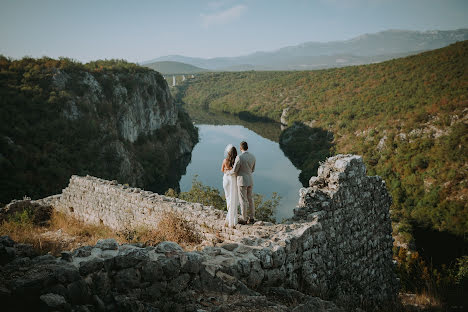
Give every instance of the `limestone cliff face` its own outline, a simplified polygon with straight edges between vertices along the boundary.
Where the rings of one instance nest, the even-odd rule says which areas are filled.
[[[85,103],[89,105],[92,111],[97,113],[100,106],[104,103],[112,108],[112,114],[102,119],[103,125],[115,128],[121,137],[131,142],[135,142],[140,135],[146,135],[167,125],[175,126],[178,120],[178,111],[169,91],[167,84],[156,71],[148,71],[141,73],[133,73],[130,78],[128,73],[110,73],[99,76],[99,82],[93,74],[86,71],[74,73],[74,78],[65,71],[57,70],[53,77],[53,85],[59,91],[67,91],[70,85],[78,85],[86,88],[83,94],[69,100],[63,112],[65,117],[75,120],[82,115],[76,104]]]
[[[100,128],[101,153],[104,157],[103,161],[111,159],[111,164],[102,164],[109,169],[107,175],[112,175],[116,179],[124,183],[148,188],[157,191],[163,191],[168,187],[178,188],[178,181],[185,168],[190,160],[190,154],[197,139],[196,131],[185,114],[178,109],[170,93],[167,83],[159,73],[151,70],[131,73],[114,71],[105,73],[84,71],[69,73],[63,70],[57,70],[52,79],[52,83],[57,92],[77,89],[67,102],[62,111],[63,117],[75,122],[89,118],[97,120]],[[154,171],[155,165],[159,169]]]
[[[23,72],[12,72],[9,84],[0,86],[1,92],[8,92],[15,101],[8,102],[1,108],[3,116],[16,116],[2,119],[3,126],[0,135],[1,156],[0,160],[0,181],[9,187],[0,192],[0,204],[25,195],[36,198],[58,193],[66,186],[71,174],[90,174],[163,193],[169,187],[177,189],[179,180],[190,160],[192,149],[198,139],[198,134],[187,114],[176,106],[165,80],[158,72],[131,64],[102,68],[68,62],[64,65],[57,60],[32,60],[38,70],[28,71],[28,66],[18,65]],[[50,66],[54,61],[59,65]]]

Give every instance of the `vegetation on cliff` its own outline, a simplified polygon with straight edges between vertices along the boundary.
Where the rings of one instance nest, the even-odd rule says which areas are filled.
[[[195,176],[192,182],[192,186],[189,191],[177,193],[174,189],[170,189],[164,194],[167,196],[178,198],[189,202],[200,203],[207,206],[212,206],[217,209],[226,211],[227,207],[225,199],[220,194],[218,189],[205,185],[199,181],[197,176]],[[281,198],[276,192],[273,192],[271,199],[265,199],[263,195],[256,193],[253,194],[253,198],[255,209],[255,219],[268,222],[275,223],[275,213],[279,205]]]
[[[439,267],[436,267],[430,263],[428,263],[420,256],[418,252],[410,252],[404,248],[395,248],[394,253],[394,257],[397,262],[396,270],[399,278],[402,293],[418,293],[419,305],[440,306],[447,302],[451,305],[467,306],[468,302],[468,298],[466,298],[466,293],[468,289],[468,256],[464,256],[459,258],[453,263]]]
[[[170,103],[167,84],[162,76],[150,69],[120,60],[97,61],[84,64],[64,58],[58,60],[45,57],[40,59],[27,58],[13,60],[0,56],[0,184],[0,204],[27,195],[36,198],[59,193],[72,174],[84,175],[90,174],[162,192],[169,187],[176,187],[180,175],[189,159],[182,159],[180,169],[173,160],[190,151],[197,139],[197,133],[186,113],[176,110],[174,105]],[[146,131],[150,122],[143,123],[135,112],[139,108],[142,116],[148,116],[147,107],[151,106],[155,116],[159,111],[161,127],[153,131]],[[139,132],[141,134],[135,142],[130,139]]]
[[[286,129],[281,133],[279,141],[281,149],[296,167],[301,169],[299,179],[303,185],[308,186],[310,177],[315,176],[317,172],[320,162],[333,155],[334,148],[333,141],[333,133],[316,127],[312,128],[301,123],[296,122],[290,127]]]
[[[193,108],[236,114],[247,113],[279,121],[284,109],[289,108],[287,120],[290,125],[297,120],[333,136],[334,152],[362,154],[370,174],[378,174],[385,179],[393,198],[392,208],[394,221],[414,221],[460,235],[468,233],[467,169],[468,158],[468,127],[467,123],[468,103],[467,93],[468,77],[468,40],[441,49],[378,64],[315,71],[271,72],[208,73],[199,75],[179,89],[181,100]],[[300,169],[314,168],[316,164],[304,160],[308,157],[303,154]],[[302,149],[304,142],[299,139],[298,143]]]

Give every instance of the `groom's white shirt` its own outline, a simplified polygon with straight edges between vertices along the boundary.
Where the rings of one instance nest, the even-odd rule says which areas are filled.
[[[254,173],[256,160],[253,154],[252,154],[247,151],[242,151],[242,153],[237,156],[232,170],[230,171],[237,175],[237,182],[238,186],[253,186],[253,182],[252,173]]]

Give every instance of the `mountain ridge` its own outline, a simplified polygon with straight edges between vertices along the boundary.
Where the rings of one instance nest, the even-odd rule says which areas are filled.
[[[209,70],[202,68],[185,63],[181,62],[169,61],[160,61],[146,64],[141,66],[150,68],[159,72],[162,74],[192,74],[196,73],[205,72]]]
[[[423,51],[437,49],[459,41],[468,40],[468,29],[416,31],[391,29],[375,33],[367,33],[347,40],[324,42],[317,42],[311,41],[284,47],[270,51],[259,51],[235,57],[198,58],[179,55],[172,55],[164,56],[141,63],[146,64],[158,61],[173,61],[185,63],[210,70],[227,71],[244,67],[248,70],[294,70],[315,69],[374,63],[412,54],[419,53]],[[329,57],[341,54],[341,62]]]

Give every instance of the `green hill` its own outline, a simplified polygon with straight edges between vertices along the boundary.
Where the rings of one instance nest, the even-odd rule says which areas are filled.
[[[58,193],[66,186],[72,174],[84,175],[88,174],[160,192],[166,191],[170,187],[176,189],[181,175],[190,160],[190,151],[196,141],[197,133],[186,113],[178,109],[173,102],[166,82],[160,74],[150,69],[120,60],[95,61],[83,64],[64,58],[58,60],[45,57],[40,59],[26,58],[19,60],[11,60],[0,55],[0,207],[10,201],[27,195],[35,199]]]
[[[169,61],[160,61],[142,65],[143,66],[148,67],[157,71],[163,74],[193,74],[207,71],[207,70],[188,64],[179,62]]]
[[[236,114],[247,112],[253,115],[279,121],[284,109],[288,108],[287,123],[302,122],[312,127],[311,134],[303,139],[289,140],[288,154],[303,172],[301,180],[305,185],[316,167],[317,155],[325,156],[329,146],[326,139],[319,137],[321,143],[315,149],[314,136],[321,133],[328,138],[333,137],[331,153],[354,153],[363,155],[370,174],[378,174],[384,178],[393,197],[392,218],[398,222],[414,221],[437,229],[463,235],[468,233],[468,72],[468,41],[462,41],[444,48],[382,63],[376,64],[314,71],[207,73],[200,75],[178,88],[176,96],[192,110],[196,108]],[[298,130],[304,136],[304,129],[295,126]],[[288,133],[287,138],[296,137]]]

